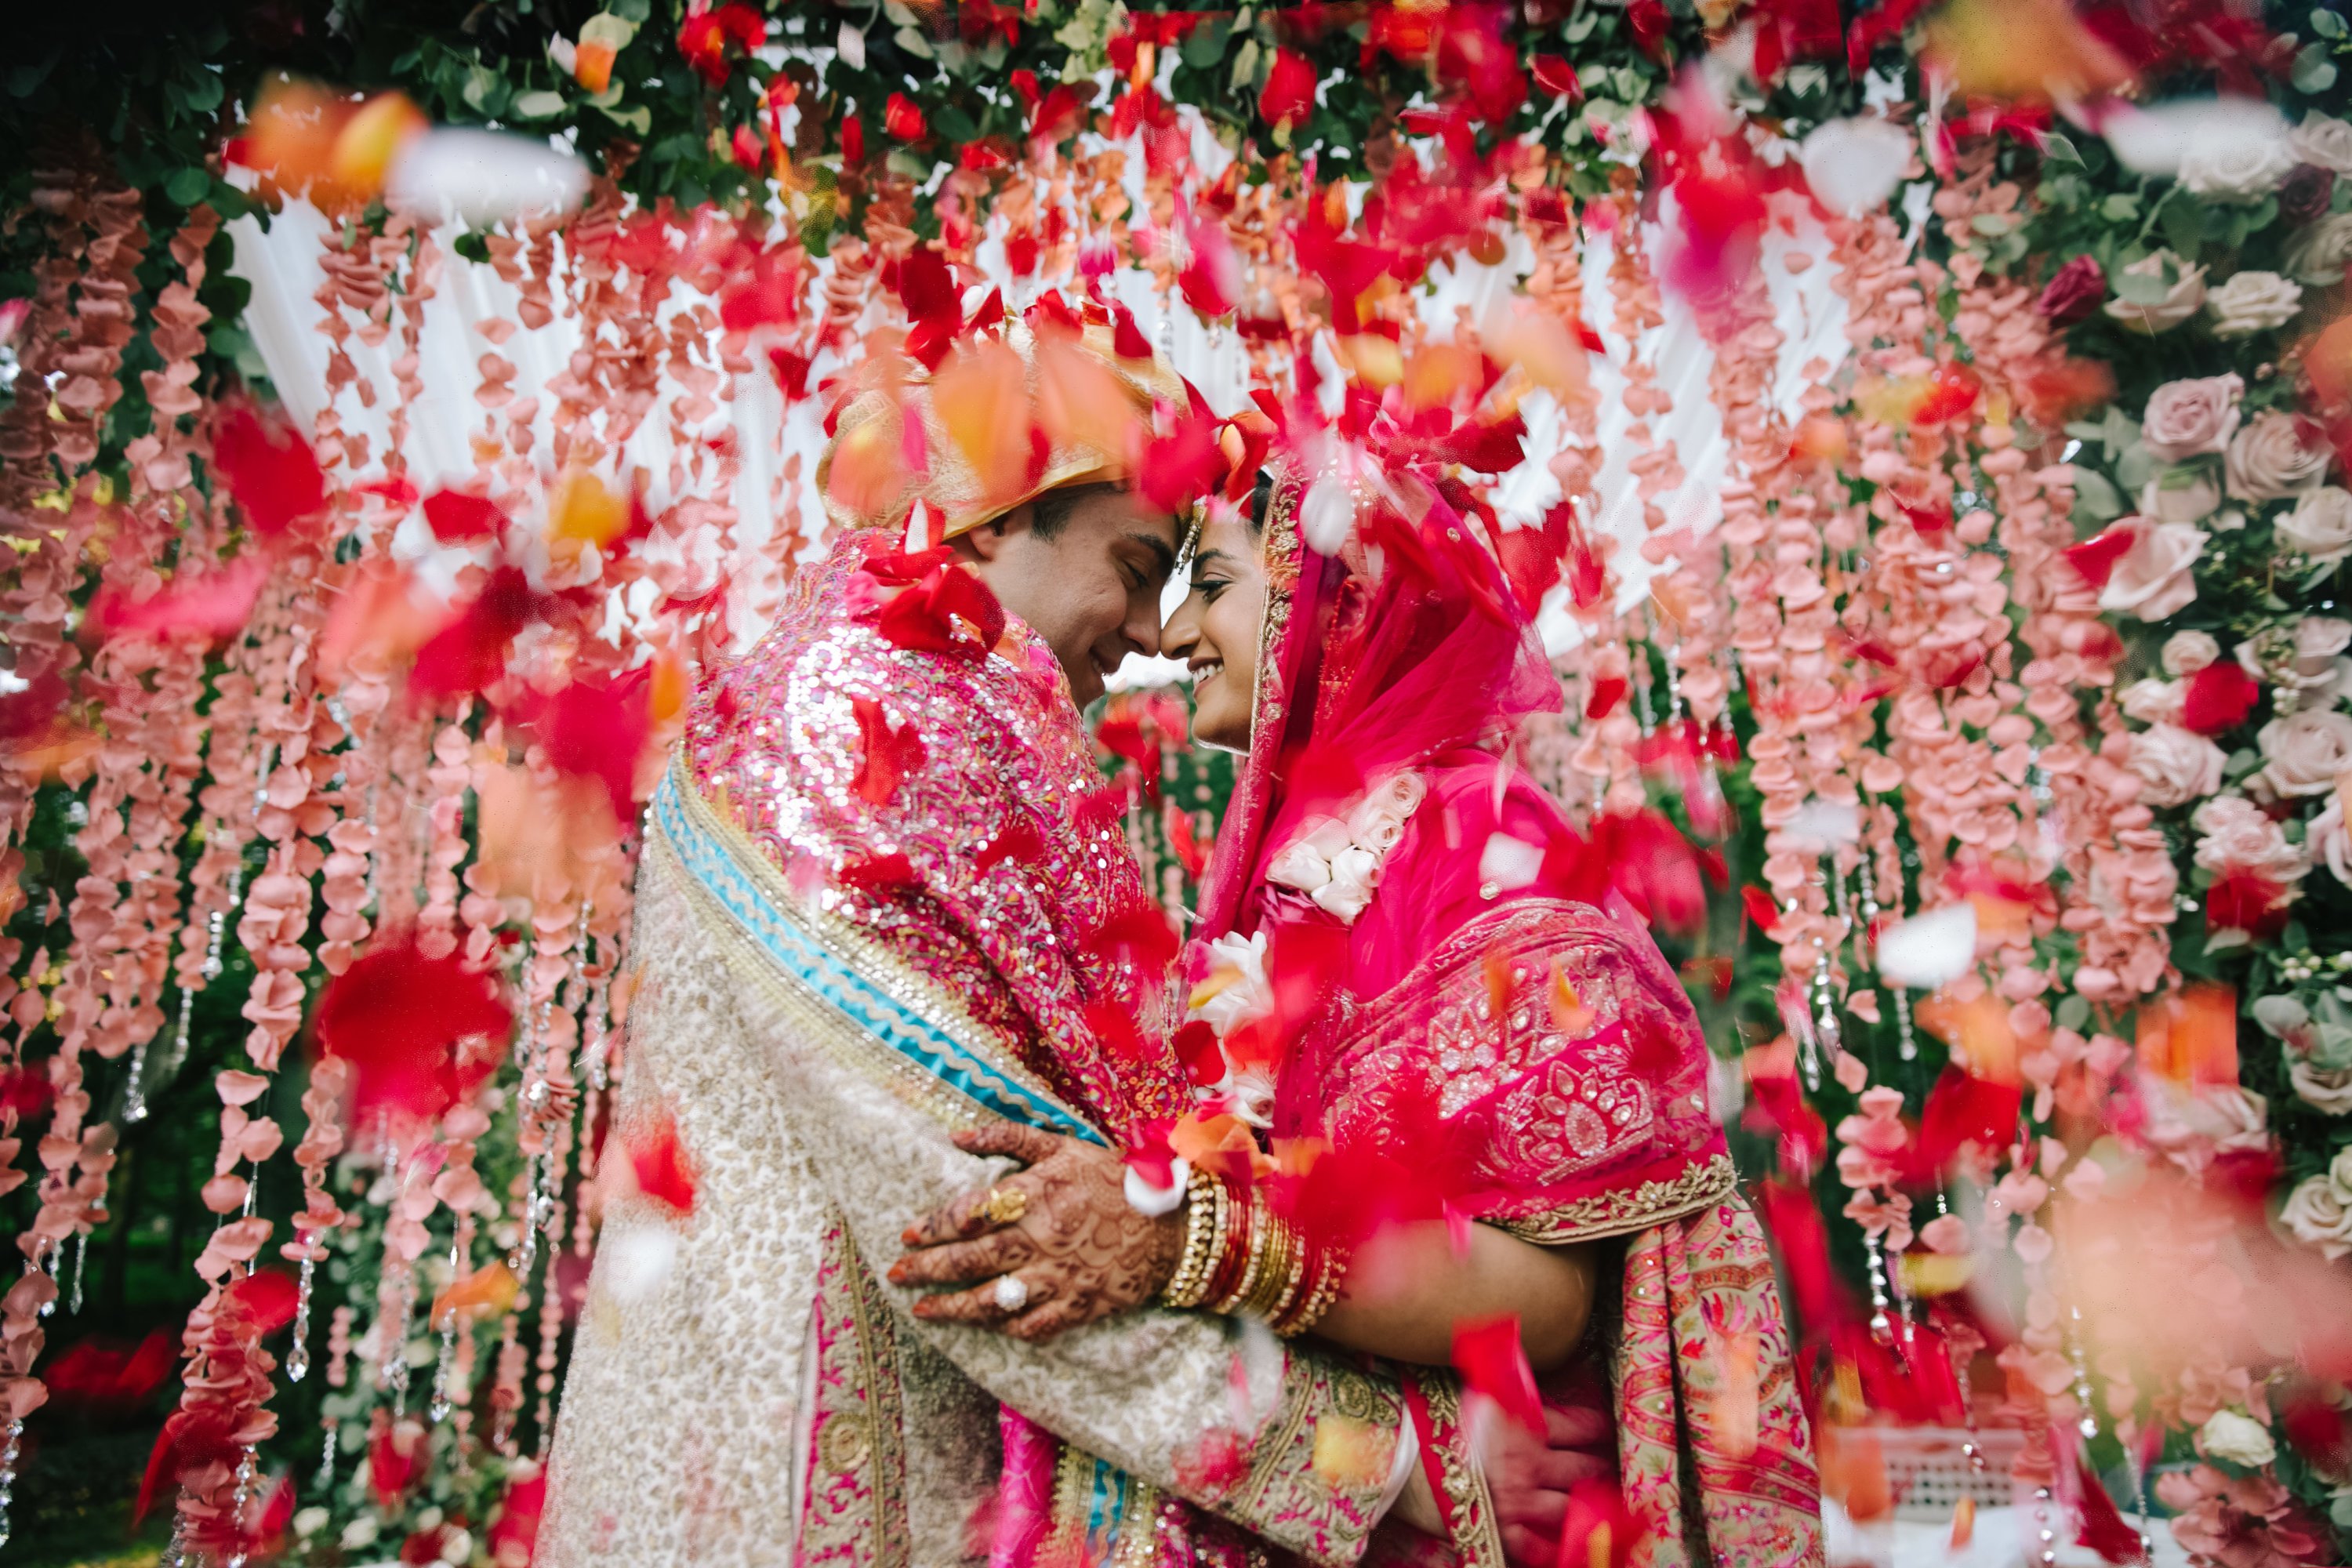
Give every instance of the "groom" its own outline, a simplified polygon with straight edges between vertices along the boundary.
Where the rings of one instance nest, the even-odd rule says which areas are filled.
[[[1318,1352],[1248,1342],[1224,1320],[1142,1310],[1035,1345],[917,1317],[875,1268],[913,1218],[1001,1169],[960,1148],[950,1132],[1005,1118],[1104,1147],[1060,1184],[1056,1246],[1152,1224],[1126,1207],[1112,1154],[1132,1127],[1182,1109],[1187,1086],[1168,1055],[1151,910],[1076,718],[1128,651],[1157,651],[1159,597],[1178,552],[1177,522],[1136,502],[1118,452],[1072,437],[1047,446],[1018,505],[991,503],[920,392],[851,403],[818,478],[844,538],[761,647],[709,681],[647,826],[634,950],[640,976],[614,1131],[628,1149],[674,1130],[699,1178],[690,1215],[614,1191],[571,1364],[541,1563],[936,1564],[1065,1555],[1082,1563],[1248,1555],[1252,1536],[1326,1564],[1350,1564],[1413,1466],[1396,1384]],[[1084,353],[1142,419],[1187,397],[1162,363],[1119,356],[1105,323],[1047,347]],[[898,490],[830,482],[838,453],[875,441],[929,458]],[[919,500],[949,542],[912,553],[886,532]],[[1454,1500],[1485,1552],[1498,1568],[1500,1519],[1486,1496]],[[1006,334],[1034,373],[1040,344],[1018,327]]]

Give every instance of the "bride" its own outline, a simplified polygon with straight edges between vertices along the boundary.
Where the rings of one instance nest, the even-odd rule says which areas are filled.
[[[1300,538],[1301,479],[1262,475],[1246,510],[1217,508],[1192,556],[1192,590],[1161,637],[1195,672],[1195,738],[1247,753],[1207,875],[1187,968],[1202,1106],[1169,1132],[1181,1177],[1183,1246],[1173,1260],[1111,1258],[1104,1272],[1158,1268],[1165,1304],[1246,1315],[1401,1363],[1423,1471],[1399,1514],[1445,1538],[1465,1563],[1551,1560],[1550,1541],[1506,1539],[1474,1463],[1446,1363],[1516,1407],[1511,1334],[1555,1403],[1581,1363],[1606,1363],[1625,1508],[1648,1563],[1813,1564],[1821,1560],[1817,1479],[1767,1251],[1706,1102],[1706,1047],[1687,998],[1647,934],[1566,896],[1581,843],[1557,805],[1513,765],[1514,722],[1557,701],[1557,686],[1509,587],[1442,479],[1407,467],[1391,471],[1332,555]],[[896,1279],[978,1285],[917,1308],[1035,1338],[1101,1315],[1099,1283],[995,1235],[978,1194],[917,1225]]]

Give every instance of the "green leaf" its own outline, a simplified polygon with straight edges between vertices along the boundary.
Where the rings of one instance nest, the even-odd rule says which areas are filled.
[[[2337,68],[2329,57],[2330,46],[2315,41],[2298,53],[2291,78],[2294,87],[2307,94],[2321,93],[2333,87],[2337,78]]]
[[[2100,205],[2099,211],[2101,216],[2108,222],[2119,224],[2133,220],[2139,216],[2139,198],[2135,193],[2116,193],[2106,196]]]
[[[2157,460],[2148,451],[2144,442],[2135,441],[2121,452],[2116,464],[2116,479],[2126,492],[2136,495],[2155,478]]]
[[[642,24],[648,20],[651,14],[650,0],[614,0],[608,9],[628,21]]]
[[[518,117],[529,120],[544,119],[565,111],[567,101],[562,92],[541,89],[518,94],[513,100],[510,110]]]
[[[650,109],[644,105],[638,105],[626,109],[599,105],[600,111],[616,123],[643,137],[650,132],[652,119]]]
[[[1261,50],[1257,39],[1252,37],[1244,40],[1235,56],[1229,79],[1230,89],[1236,92],[1256,86],[1256,76]]]
[[[192,73],[182,91],[183,100],[191,110],[199,113],[208,113],[217,109],[225,98],[225,88],[222,77],[215,70],[200,68]]]
[[[591,17],[580,28],[579,42],[607,42],[616,49],[625,47],[633,39],[637,29],[637,21],[608,10]]]
[[[2202,205],[2194,195],[2177,186],[2160,211],[2159,221],[2168,247],[2186,263],[2193,263],[2202,244],[2207,226],[2207,215]]]
[[[1970,226],[1973,232],[1987,237],[1998,237],[2007,234],[2016,226],[2018,219],[2011,215],[1979,213],[1970,216]]]
[[[2060,1027],[2080,1032],[2090,1019],[2090,1008],[2088,1001],[2078,994],[2069,994],[2060,1002],[2053,1017]]]
[[[901,26],[893,36],[894,40],[902,49],[918,58],[928,60],[934,58],[934,50],[929,38],[919,29],[910,26]]]
[[[2126,509],[2123,497],[2111,481],[2095,468],[2079,465],[2075,467],[2074,487],[2075,496],[2074,515],[2103,523],[2122,515]]]
[[[2347,26],[2345,19],[2334,11],[2321,7],[2312,10],[2309,20],[2312,30],[2321,37],[2341,39],[2347,36]]]
[[[491,68],[477,63],[467,68],[459,96],[467,106],[486,118],[496,118],[505,110],[509,89],[504,78]]]
[[[488,264],[490,258],[485,237],[478,232],[468,230],[457,236],[452,242],[452,248],[458,256],[478,264]]]
[[[1213,18],[1193,30],[1179,47],[1184,64],[1193,68],[1206,70],[1222,59],[1232,30],[1232,23],[1225,18]]]
[[[212,182],[209,173],[202,167],[189,167],[177,170],[164,183],[164,193],[171,201],[184,208],[192,208],[201,203],[210,189]]]
[[[2069,138],[2055,132],[2051,132],[2046,135],[2045,156],[2054,162],[2071,162],[2078,164],[2083,163],[2082,156]]]

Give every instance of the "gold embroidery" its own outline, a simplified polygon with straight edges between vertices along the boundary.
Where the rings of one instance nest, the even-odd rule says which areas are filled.
[[[1371,1422],[1394,1421],[1395,1403],[1384,1397],[1370,1379],[1356,1372],[1343,1368],[1333,1373],[1333,1408],[1338,1414],[1360,1421]]]
[[[837,1412],[827,1420],[819,1441],[819,1457],[825,1468],[837,1474],[855,1470],[867,1456],[869,1446],[866,1424],[863,1418],[854,1414]]]
[[[1692,1165],[1671,1180],[1648,1182],[1634,1190],[1604,1192],[1527,1218],[1496,1222],[1509,1232],[1537,1243],[1549,1246],[1638,1231],[1721,1200],[1738,1190],[1737,1171],[1728,1154],[1718,1154],[1703,1163]]]
[[[895,1329],[889,1311],[844,1221],[835,1220],[846,1294],[852,1312],[867,1406],[866,1414],[856,1421],[855,1436],[859,1452],[842,1464],[834,1464],[830,1440],[840,1417],[827,1424],[820,1441],[820,1458],[835,1471],[850,1469],[870,1455],[874,1462],[868,1482],[874,1507],[874,1562],[877,1568],[904,1568],[912,1558],[912,1535],[908,1514],[899,1381]],[[841,1441],[845,1451],[853,1440],[846,1434]]]
[[[1441,1443],[1438,1452],[1440,1479],[1449,1501],[1454,1548],[1462,1568],[1503,1568],[1505,1558],[1490,1495],[1481,1470],[1466,1452],[1458,1451],[1454,1445]],[[1426,1376],[1421,1384],[1433,1427],[1439,1434],[1459,1434],[1463,1426],[1458,1387],[1450,1375]]]

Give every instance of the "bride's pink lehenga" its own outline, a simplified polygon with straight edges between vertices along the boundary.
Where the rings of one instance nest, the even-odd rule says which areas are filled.
[[[1264,540],[1269,583],[1252,752],[1218,838],[1196,930],[1204,937],[1265,938],[1266,1012],[1224,1037],[1229,1057],[1261,1041],[1277,1053],[1274,1136],[1326,1139],[1333,1172],[1383,1168],[1426,1190],[1387,1197],[1450,1207],[1543,1244],[1611,1240],[1622,1280],[1604,1280],[1596,1337],[1607,1349],[1625,1499],[1644,1537],[1635,1560],[1658,1564],[1811,1564],[1822,1560],[1817,1474],[1766,1247],[1707,1105],[1706,1049],[1689,1000],[1646,931],[1566,896],[1565,852],[1578,842],[1559,806],[1507,760],[1515,721],[1558,703],[1558,685],[1493,559],[1442,499],[1417,528],[1391,513],[1369,519],[1360,537],[1381,548],[1384,571],[1314,553],[1298,540],[1298,481],[1286,479],[1274,493]],[[1464,1468],[1451,1381],[1406,1373],[1424,1461],[1458,1557],[1499,1565],[1502,1552],[1482,1485]],[[1370,901],[1312,893],[1353,821],[1373,860]],[[1310,1178],[1294,1194],[1307,1226],[1333,1199]]]

